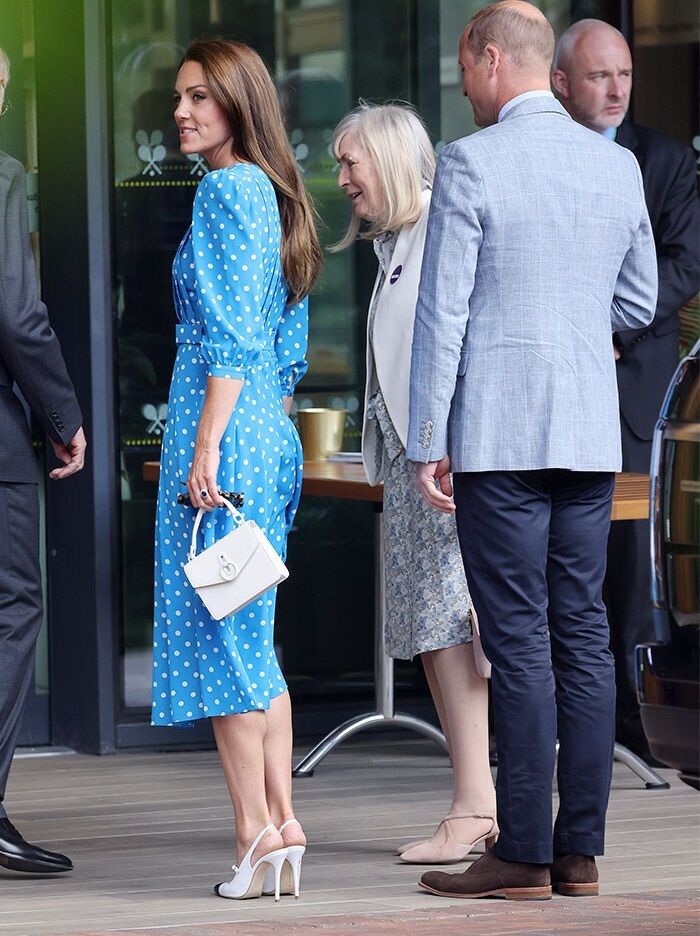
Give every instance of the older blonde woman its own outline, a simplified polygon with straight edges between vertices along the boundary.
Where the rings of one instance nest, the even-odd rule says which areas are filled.
[[[347,233],[334,249],[344,249],[356,241],[362,221],[369,223],[362,236],[372,240],[379,266],[369,311],[367,339],[367,376],[362,444],[363,463],[370,484],[384,483],[384,541],[386,576],[386,650],[393,658],[408,659],[420,655],[442,727],[448,742],[454,770],[454,787],[451,807],[432,838],[400,847],[401,860],[410,863],[444,863],[462,861],[477,843],[496,838],[495,796],[488,760],[487,681],[477,670],[472,636],[473,612],[459,548],[454,517],[429,509],[416,489],[414,465],[405,458],[412,335],[435,159],[424,124],[410,107],[395,104],[373,105],[362,103],[339,123],[333,135],[333,149],[339,164],[338,184],[352,202],[353,214]]]

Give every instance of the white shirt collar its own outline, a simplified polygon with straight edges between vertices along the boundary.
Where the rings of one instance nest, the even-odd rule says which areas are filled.
[[[504,104],[499,113],[498,118],[498,122],[502,121],[507,113],[515,106],[521,102],[528,99],[539,96],[545,96],[550,98],[554,98],[553,92],[542,89],[525,92],[516,96]]]

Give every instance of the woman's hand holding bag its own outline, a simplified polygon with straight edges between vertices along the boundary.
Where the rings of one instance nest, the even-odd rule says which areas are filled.
[[[213,619],[220,620],[233,614],[252,602],[255,598],[284,581],[289,575],[288,570],[263,532],[253,520],[246,521],[229,500],[222,498],[237,527],[197,556],[196,549],[197,534],[205,511],[200,508],[195,519],[188,561],[184,566],[185,574],[207,608]]]

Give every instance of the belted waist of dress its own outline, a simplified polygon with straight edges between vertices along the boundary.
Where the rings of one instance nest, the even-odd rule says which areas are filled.
[[[200,322],[187,322],[176,324],[176,344],[185,344],[202,345],[203,327]]]
[[[200,322],[193,321],[183,323],[181,322],[176,324],[176,345],[190,345],[201,346],[204,332],[203,324]],[[264,346],[255,349],[251,355],[250,360],[257,363],[269,363],[277,367],[279,366],[277,357],[273,348]]]

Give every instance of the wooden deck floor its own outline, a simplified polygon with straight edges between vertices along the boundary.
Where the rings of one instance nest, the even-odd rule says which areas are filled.
[[[0,936],[139,931],[159,933],[302,933],[301,921],[316,919],[319,932],[422,934],[432,933],[565,932],[570,927],[546,922],[547,914],[574,915],[576,934],[623,932],[593,921],[609,903],[560,899],[534,906],[501,901],[447,901],[422,892],[415,885],[421,869],[399,864],[393,853],[396,844],[428,833],[445,812],[450,784],[448,760],[427,741],[389,740],[376,734],[338,749],[317,769],[315,777],[296,780],[296,803],[311,843],[305,862],[302,899],[285,898],[276,906],[271,898],[240,902],[224,901],[211,894],[212,883],[226,878],[233,858],[231,809],[215,752],[169,754],[127,753],[101,758],[71,754],[15,760],[7,802],[9,815],[28,839],[71,855],[77,869],[69,876],[37,878],[0,871]],[[600,861],[603,894],[612,897],[658,893],[678,900],[667,919],[683,929],[653,928],[653,908],[642,912],[636,933],[698,932],[688,909],[699,884],[700,795],[678,781],[672,771],[661,771],[671,783],[670,791],[647,791],[629,769],[616,765],[609,816],[607,855]],[[345,916],[365,920],[345,929],[340,925]],[[423,928],[432,912],[436,928]],[[527,919],[546,928],[535,930]]]

